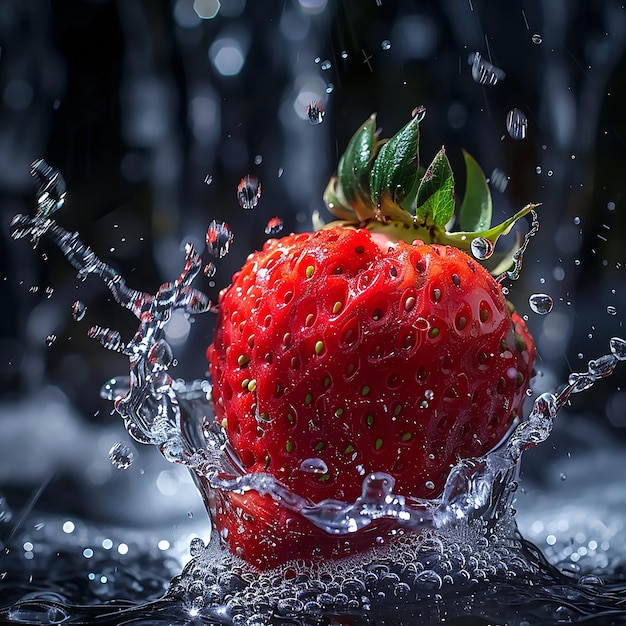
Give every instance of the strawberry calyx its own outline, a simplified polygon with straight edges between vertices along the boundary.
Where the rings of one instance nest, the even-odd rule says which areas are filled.
[[[387,140],[380,139],[376,124],[376,115],[372,114],[359,128],[350,141],[324,193],[324,200],[328,209],[338,220],[323,225],[316,216],[316,228],[340,227],[363,228],[383,236],[390,241],[404,241],[411,244],[414,240],[453,246],[470,253],[473,239],[480,238],[488,241],[494,248],[500,236],[508,234],[516,222],[536,208],[537,204],[529,204],[503,222],[491,227],[492,201],[488,183],[482,170],[474,158],[464,151],[467,184],[458,215],[459,231],[452,232],[447,229],[455,214],[455,183],[451,165],[442,146],[426,169],[420,164],[419,153],[420,122],[425,118],[425,107],[417,107],[413,112],[412,118],[400,131]],[[497,271],[501,271],[501,264],[509,265],[514,249],[500,255],[501,261]]]

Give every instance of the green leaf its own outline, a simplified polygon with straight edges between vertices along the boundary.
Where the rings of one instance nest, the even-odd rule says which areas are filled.
[[[388,194],[393,202],[400,203],[413,187],[416,179],[419,162],[418,154],[419,134],[419,123],[423,116],[416,115],[397,133],[383,145],[377,155],[370,173],[370,186],[372,198],[375,203],[379,204],[383,194]]]
[[[368,171],[375,137],[376,117],[373,113],[353,136],[348,145],[338,164],[337,177],[345,198],[349,203],[355,201],[359,195],[359,191],[367,196],[367,191],[362,189],[361,180]]]
[[[454,213],[454,180],[452,170],[443,147],[436,155],[424,174],[417,191],[416,200],[416,215],[422,222],[431,222],[443,229]]]
[[[491,194],[486,179],[482,170],[474,158],[468,153],[463,151],[465,162],[467,179],[465,192],[459,214],[459,225],[461,230],[470,232],[488,229],[491,223],[492,215],[492,203]]]

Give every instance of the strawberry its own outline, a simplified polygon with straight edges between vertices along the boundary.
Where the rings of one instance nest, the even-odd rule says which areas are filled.
[[[535,348],[522,320],[510,310],[499,281],[469,252],[473,244],[488,257],[499,236],[533,208],[531,204],[500,225],[490,229],[491,199],[483,173],[466,153],[467,187],[460,214],[462,233],[444,229],[454,212],[454,180],[443,148],[425,171],[418,163],[420,109],[408,124],[388,142],[379,141],[372,115],[353,137],[324,196],[327,206],[341,220],[312,233],[294,234],[268,241],[261,251],[253,253],[220,296],[220,306],[214,340],[207,352],[216,414],[242,467],[250,473],[266,472],[312,504],[331,499],[351,502],[360,496],[364,475],[383,471],[395,481],[393,492],[409,498],[432,498],[441,494],[449,470],[462,458],[481,456],[498,444],[519,415],[532,374]],[[398,531],[390,519],[381,519],[348,537],[329,534],[267,495],[217,490],[211,493],[213,522],[231,551],[262,569],[295,559],[340,557],[369,548]]]

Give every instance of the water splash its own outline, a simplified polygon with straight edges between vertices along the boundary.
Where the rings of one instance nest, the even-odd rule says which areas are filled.
[[[530,212],[531,220],[531,227],[524,237],[522,244],[518,248],[513,255],[513,269],[503,272],[495,278],[496,282],[501,283],[507,278],[511,280],[517,280],[521,273],[523,261],[523,256],[532,237],[533,237],[538,233],[540,224],[539,223],[536,211],[533,208]]]
[[[575,394],[590,388],[596,381],[610,375],[620,361],[626,361],[626,340],[615,336],[610,342],[610,353],[588,362],[586,371],[571,374],[567,384],[557,394],[545,393],[536,398],[528,418],[516,424],[508,436],[492,451],[481,457],[460,460],[450,472],[441,497],[429,499],[407,498],[394,492],[394,479],[383,471],[363,475],[361,495],[353,502],[329,501],[314,503],[292,492],[268,473],[247,473],[213,414],[209,381],[174,381],[168,372],[174,356],[164,337],[164,326],[177,308],[191,314],[215,310],[209,299],[191,286],[204,265],[192,245],[185,246],[185,265],[176,281],[164,283],[154,295],[129,289],[120,275],[102,261],[73,233],[67,232],[46,215],[47,205],[32,218],[18,214],[11,224],[15,238],[40,235],[42,220],[46,220],[45,233],[55,242],[82,277],[94,273],[106,283],[117,301],[139,318],[140,324],[132,339],[124,343],[118,331],[93,326],[88,333],[106,347],[129,356],[130,376],[109,380],[101,394],[114,402],[130,435],[139,442],[156,445],[167,460],[186,466],[194,475],[209,509],[217,494],[244,494],[251,490],[270,497],[324,531],[346,539],[387,519],[394,524],[395,540],[339,562],[289,563],[262,574],[221,549],[217,535],[206,545],[195,542],[190,564],[170,587],[167,598],[180,600],[194,614],[226,616],[232,624],[265,624],[271,615],[290,617],[347,611],[368,611],[384,597],[402,601],[472,581],[503,580],[514,571],[529,577],[540,572],[537,559],[525,558],[514,525],[512,507],[522,453],[549,438],[558,410]],[[539,227],[534,210],[532,226],[515,258],[515,269],[498,277],[517,278],[526,246]],[[318,459],[307,459],[301,470],[317,474],[324,470]],[[132,457],[118,444],[111,451],[122,467]],[[54,178],[56,170],[38,168]]]

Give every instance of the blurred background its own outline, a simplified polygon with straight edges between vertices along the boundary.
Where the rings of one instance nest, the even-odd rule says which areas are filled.
[[[68,185],[67,202],[54,217],[124,275],[130,287],[151,293],[182,270],[186,241],[202,249],[210,220],[226,220],[235,235],[230,254],[218,262],[214,278],[200,277],[197,285],[214,299],[250,251],[263,245],[268,219],[281,218],[285,232],[310,229],[312,211],[324,212],[322,192],[352,132],[375,110],[385,137],[397,132],[418,104],[427,107],[421,138],[421,156],[426,163],[445,144],[462,194],[464,183],[462,148],[476,157],[490,180],[498,222],[529,202],[540,202],[541,229],[528,248],[521,279],[510,286],[510,295],[538,341],[536,392],[557,387],[573,371],[585,371],[587,360],[606,353],[610,336],[624,334],[626,191],[626,10],[620,0],[548,0],[493,2],[486,0],[2,0],[0,6],[0,385],[0,539],[26,508],[123,525],[170,524],[173,529],[205,516],[191,481],[152,450],[131,442],[110,403],[98,395],[107,379],[127,373],[127,358],[103,349],[85,333],[94,324],[118,329],[127,341],[136,330],[136,318],[116,305],[98,278],[81,282],[61,254],[45,240],[34,251],[27,240],[12,241],[8,226],[14,214],[34,212],[35,199],[29,164],[40,157],[61,171]],[[523,470],[532,484],[558,484],[576,461],[592,451],[621,450],[626,434],[624,366],[609,380],[573,400],[550,442],[529,454]],[[178,361],[173,375],[189,380],[206,375],[205,350],[211,339],[213,318],[207,314],[192,320],[180,315],[171,322],[168,336]],[[237,184],[245,175],[257,176],[263,190],[257,206],[247,211],[237,202]],[[134,463],[123,472],[111,465],[108,451],[118,440],[132,448]],[[532,312],[527,300],[533,293],[549,293],[555,304],[548,316]],[[323,121],[313,124],[305,112],[311,101],[323,104]],[[72,304],[79,299],[87,309],[82,321],[72,318]]]

